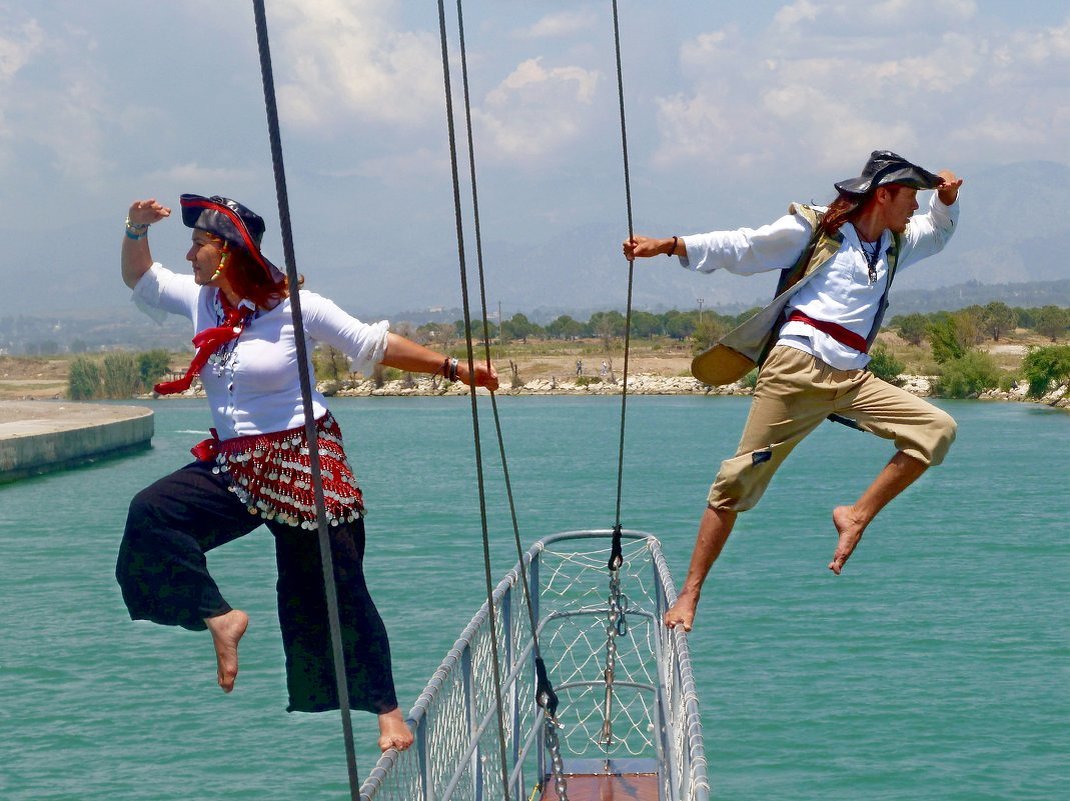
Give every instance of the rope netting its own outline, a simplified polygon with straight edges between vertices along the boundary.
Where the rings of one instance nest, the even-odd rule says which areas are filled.
[[[618,643],[614,683],[613,740],[607,745],[602,740],[604,680],[601,673],[609,605],[604,579],[606,561],[612,547],[612,533],[600,531],[567,533],[544,539],[524,555],[538,634],[547,662],[554,665],[556,689],[562,701],[558,714],[566,771],[581,761],[638,759],[656,767],[665,799],[704,801],[708,796],[701,730],[685,636],[656,623],[676,595],[656,538],[634,532],[623,532],[621,593],[627,600]],[[368,799],[395,801],[423,798],[452,801],[502,797],[496,702],[501,695],[510,795],[525,799],[552,774],[540,737],[545,713],[531,702],[536,682],[528,611],[517,565],[495,589],[493,618],[485,604],[465,629],[409,713],[418,742],[409,752],[384,754],[361,789]],[[495,640],[502,669],[502,686],[494,687],[491,667]]]

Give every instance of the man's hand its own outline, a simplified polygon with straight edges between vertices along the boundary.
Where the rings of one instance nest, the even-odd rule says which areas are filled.
[[[659,255],[672,255],[673,246],[678,241],[678,237],[671,237],[667,239],[658,239],[636,235],[629,240],[625,240],[622,244],[623,253],[629,261],[639,258],[644,258]]]
[[[943,182],[937,190],[938,197],[943,204],[948,206],[952,205],[956,202],[959,188],[963,184],[963,179],[959,178],[952,172],[948,170],[941,170],[936,174],[943,179]]]

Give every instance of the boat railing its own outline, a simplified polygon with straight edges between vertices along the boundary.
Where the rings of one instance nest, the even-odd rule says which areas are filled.
[[[501,682],[495,690],[490,610],[484,602],[433,675],[408,716],[416,741],[408,751],[384,753],[361,787],[365,801],[498,801],[506,796],[517,801],[533,798],[558,799],[557,790],[585,775],[641,774],[656,782],[658,801],[708,801],[709,791],[699,712],[686,635],[661,624],[662,615],[676,593],[657,538],[641,532],[624,531],[615,616],[607,566],[613,536],[611,530],[565,532],[540,539],[524,557],[540,652],[558,700],[556,732],[562,769],[556,771],[547,744],[544,710],[537,705],[534,641],[518,564],[492,592]]]

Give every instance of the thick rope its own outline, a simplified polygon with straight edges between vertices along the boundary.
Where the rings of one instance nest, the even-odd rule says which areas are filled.
[[[625,330],[623,381],[621,403],[615,524],[614,533],[615,551],[619,549],[619,540],[621,525],[621,511],[628,383],[634,266],[634,261],[628,261],[627,300]],[[613,0],[612,6],[621,135],[623,169],[624,173],[628,236],[629,240],[633,237],[633,221],[628,152],[621,51],[617,1]],[[614,569],[611,561],[610,569]]]
[[[318,437],[311,398],[311,382],[308,367],[306,343],[300,301],[299,276],[296,268],[279,126],[264,5],[263,0],[253,0],[257,39],[262,73],[274,173],[292,310],[296,350],[313,487],[317,512],[318,536],[326,595],[337,691],[344,735],[351,798],[356,801],[360,798],[356,760],[336,588],[321,476]]]
[[[481,519],[486,596],[488,608],[492,646],[492,661],[498,725],[502,790],[505,801],[509,801],[508,756],[505,739],[499,648],[493,598],[493,580],[491,566],[485,490],[475,380],[475,361],[471,327],[471,318],[464,243],[460,186],[448,52],[444,0],[438,0],[443,73],[448,135],[450,151],[461,289],[470,384],[469,388]],[[484,311],[484,338],[487,330],[485,309]]]

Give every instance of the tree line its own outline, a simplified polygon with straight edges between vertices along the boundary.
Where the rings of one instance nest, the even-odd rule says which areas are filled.
[[[969,397],[989,389],[1009,390],[1025,380],[1030,396],[1037,397],[1070,379],[1070,346],[1057,344],[1070,334],[1070,309],[1051,305],[1022,309],[997,301],[949,312],[917,313],[893,317],[886,326],[911,346],[929,345],[936,378],[933,392],[944,397]],[[134,354],[122,351],[106,354],[102,359],[78,355],[71,363],[68,395],[69,399],[126,398],[145,393],[169,370],[170,354],[163,349]],[[490,321],[487,326],[488,339],[496,345],[527,343],[530,339],[568,341],[598,338],[608,351],[625,335],[626,317],[616,310],[593,313],[585,322],[564,314],[542,327],[520,312],[499,325]],[[670,311],[660,313],[634,311],[631,318],[632,341],[670,339],[688,343],[694,352],[702,351],[755,312],[757,308],[735,316],[710,310]],[[1017,373],[1000,369],[990,354],[978,347],[987,340],[998,342],[1016,329],[1025,329],[1049,340],[1053,345],[1030,349]],[[396,327],[399,333],[426,344],[449,350],[463,344],[466,334],[463,320],[452,323],[429,323],[416,327],[402,323]],[[870,370],[880,377],[895,382],[907,366],[880,342],[872,349]],[[314,354],[317,375],[322,379],[347,375],[349,363],[341,353],[318,349]],[[483,322],[473,322],[472,338],[483,340]]]
[[[895,330],[908,342],[918,345],[925,339],[930,325],[952,325],[960,337],[978,344],[985,336],[995,341],[1018,328],[1027,329],[1056,342],[1070,334],[1070,309],[1052,305],[1031,308],[1011,307],[997,300],[984,306],[972,306],[953,312],[916,313],[893,318],[886,326]],[[543,326],[534,322],[521,312],[499,323],[487,321],[486,338],[495,343],[519,342],[526,343],[531,339],[567,341],[581,339],[617,339],[625,336],[626,316],[616,310],[595,312],[585,322],[564,314]],[[755,308],[736,315],[723,314],[713,310],[670,310],[665,312],[633,311],[631,317],[631,337],[635,339],[667,338],[680,341],[691,341],[696,348],[703,349],[759,310]],[[448,343],[465,340],[464,320],[451,323],[428,323],[415,328],[409,327],[406,333],[423,342]],[[472,337],[478,341],[484,340],[484,327],[481,319],[472,322]]]

